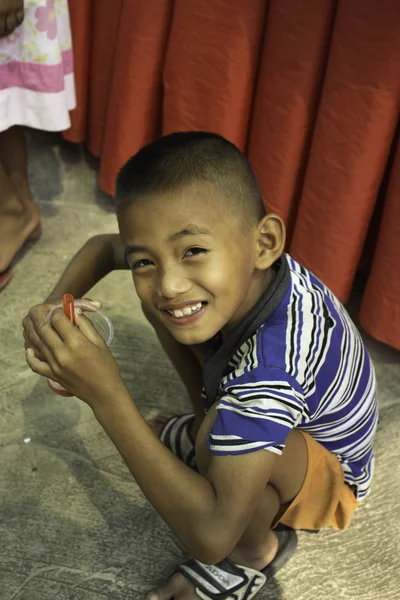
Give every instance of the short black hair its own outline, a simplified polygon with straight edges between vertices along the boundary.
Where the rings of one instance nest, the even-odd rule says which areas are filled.
[[[132,203],[136,198],[147,195],[178,191],[186,186],[197,183],[208,182],[216,186],[231,204],[230,210],[239,211],[240,221],[246,228],[255,224],[266,214],[261,192],[254,173],[246,156],[232,143],[218,134],[198,131],[187,131],[166,135],[145,146],[127,161],[119,172],[116,182],[116,204],[118,210]]]

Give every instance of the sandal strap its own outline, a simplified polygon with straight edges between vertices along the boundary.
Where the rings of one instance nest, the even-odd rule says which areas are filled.
[[[260,589],[266,583],[266,576],[261,572],[247,567],[236,565],[227,558],[215,565],[206,565],[197,560],[192,558],[179,566],[177,570],[185,575],[195,586],[197,595],[204,600],[250,600]]]
[[[232,563],[228,558],[215,565],[206,565],[193,558],[180,565],[177,570],[184,574],[195,586],[197,595],[204,600],[251,600],[268,579],[272,578],[288,561],[296,551],[297,545],[297,535],[295,530],[286,527],[275,530],[278,540],[278,552],[270,564],[264,569],[260,571]]]
[[[195,418],[194,414],[186,414],[184,415],[172,417],[165,425],[160,434],[160,440],[185,464],[192,468],[196,468],[195,448],[195,442],[191,433],[191,429]]]

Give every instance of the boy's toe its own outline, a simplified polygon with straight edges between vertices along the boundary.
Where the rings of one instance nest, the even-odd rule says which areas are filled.
[[[185,578],[182,573],[175,573],[169,580],[167,584],[151,591],[146,598],[146,600],[199,600],[199,598],[192,583]]]

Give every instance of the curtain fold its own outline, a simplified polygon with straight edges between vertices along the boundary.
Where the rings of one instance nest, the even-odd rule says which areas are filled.
[[[390,180],[380,223],[378,239],[375,248],[372,265],[363,298],[359,317],[361,325],[375,338],[396,348],[400,349],[400,271],[399,263],[400,257],[400,139],[399,137],[390,176]]]
[[[338,7],[314,133],[290,252],[308,267],[312,263],[314,272],[345,302],[348,298],[361,254],[396,128],[399,112],[400,68],[400,2],[386,0],[382,2],[341,2]]]
[[[376,338],[400,349],[400,272],[395,259],[400,256],[400,152],[398,148],[389,169],[388,162],[400,113],[400,0],[190,0],[92,0],[69,0],[73,35],[78,106],[72,114],[72,128],[64,135],[69,141],[86,142],[90,151],[100,158],[100,186],[112,195],[116,175],[121,165],[143,145],[163,134],[178,130],[197,129],[214,131],[225,136],[247,153],[260,182],[267,209],[281,215],[288,229],[287,250],[322,279],[343,302],[347,301],[363,252],[369,256],[369,274],[360,312],[361,325]],[[385,170],[390,184],[379,192]]]
[[[247,146],[248,126],[257,72],[267,4],[264,0],[237,0],[230,2],[223,0],[204,1],[200,0],[175,0],[173,20],[165,59],[164,74],[163,135],[178,130],[196,129],[214,131],[226,136],[244,152]]]
[[[279,214],[287,225],[289,247],[294,226],[318,110],[335,16],[335,1],[306,0],[299,2],[295,0],[276,0],[270,2],[263,46],[261,50],[261,62],[250,125],[248,155],[263,191],[266,208]]]

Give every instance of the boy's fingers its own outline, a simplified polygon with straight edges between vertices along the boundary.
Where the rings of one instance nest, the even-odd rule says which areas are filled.
[[[91,306],[93,306],[93,311],[102,309],[102,302],[96,300],[92,300],[86,297],[81,299],[81,301],[86,303],[89,307],[82,307],[81,306],[82,310],[86,310],[91,313]]]
[[[48,363],[42,361],[36,357],[32,348],[28,348],[25,353],[26,357],[26,361],[31,370],[36,373],[42,376],[53,379],[55,378],[54,374]]]
[[[76,336],[80,334],[75,330],[78,329],[89,341],[97,346],[101,345],[103,341],[91,321],[82,314],[82,309],[78,307],[75,310],[75,321],[74,326],[64,314],[62,309],[57,309],[53,314],[51,318],[51,325],[61,340],[61,344],[63,342],[67,343],[77,339]],[[57,344],[56,340],[47,333],[43,337],[44,341],[56,349]]]
[[[103,338],[102,338],[93,324],[89,319],[82,314],[79,314],[79,309],[78,308],[75,323],[76,326],[85,337],[91,342],[97,346],[101,346],[104,342]]]
[[[54,348],[59,345],[74,337],[77,332],[75,327],[64,313],[62,308],[57,308],[52,314],[50,321],[44,326],[42,328],[40,332],[40,337],[50,346]],[[57,336],[58,340],[50,333],[52,332]]]
[[[24,347],[26,351],[30,347],[33,351],[35,356],[41,360],[44,361],[45,359],[43,355],[36,346],[35,346],[31,343],[27,334],[26,330],[23,331],[24,343]],[[38,344],[40,340],[39,341],[39,337],[36,343],[37,344]]]
[[[35,330],[38,332],[44,323],[46,318],[52,307],[51,305],[42,304],[40,305],[35,305],[30,309],[28,314],[25,318],[23,322],[24,325],[30,320]]]
[[[30,318],[26,317],[22,322],[23,326],[23,333],[25,341],[28,345],[32,346],[36,346],[40,340],[40,339],[36,331]]]
[[[54,326],[53,321],[53,315],[51,320],[43,326],[40,330],[39,338],[41,343],[38,344],[38,348],[41,352],[44,345],[50,352],[55,351],[60,348],[63,344],[63,337],[59,335],[58,328]],[[58,310],[63,318],[64,316],[63,322],[65,320],[69,326],[69,329],[71,329],[70,321],[66,318],[61,309]],[[47,356],[47,353],[44,354]],[[57,321],[58,324],[58,318]]]
[[[35,355],[40,359],[43,355],[41,350],[43,343],[37,332],[34,327],[33,323],[30,317],[26,317],[23,322],[23,334],[25,342],[25,348],[31,348],[35,351]]]
[[[102,306],[102,302],[100,301],[91,299],[87,297],[83,297],[85,298],[82,298],[82,301],[88,302],[96,306],[96,308],[99,308],[99,310]]]
[[[51,365],[54,360],[53,351],[47,344],[44,340],[40,339],[37,344],[34,348],[26,348],[33,351],[34,356],[41,361],[47,363],[45,364]]]

